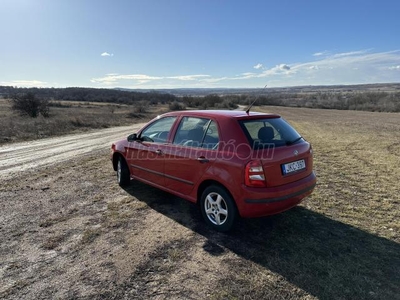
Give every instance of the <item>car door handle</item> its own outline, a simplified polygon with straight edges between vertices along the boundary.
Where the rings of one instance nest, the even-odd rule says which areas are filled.
[[[155,151],[156,154],[161,155],[162,153],[163,152],[159,149]]]
[[[207,163],[210,161],[204,157],[198,157],[197,160],[201,163]]]

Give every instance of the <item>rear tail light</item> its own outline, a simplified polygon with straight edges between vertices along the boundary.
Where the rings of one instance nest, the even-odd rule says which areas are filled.
[[[266,184],[264,170],[260,161],[254,160],[256,161],[251,161],[246,165],[245,172],[245,185],[251,187],[266,187]]]

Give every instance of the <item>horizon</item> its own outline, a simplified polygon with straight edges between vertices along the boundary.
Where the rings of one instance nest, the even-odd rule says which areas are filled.
[[[66,89],[71,88],[94,89],[103,89],[135,91],[146,90],[248,90],[253,90],[264,89],[264,87],[195,87],[173,88],[134,88],[112,87],[100,87],[80,86],[76,86],[54,87],[50,86],[46,87],[34,86],[18,86],[4,85],[0,85],[0,87],[7,87],[19,89]],[[278,89],[292,89],[315,88],[333,88],[350,87],[371,86],[390,85],[388,86],[396,85],[400,85],[400,82],[383,82],[381,83],[352,84],[319,85],[306,85],[288,86],[270,87],[265,88],[265,90]]]
[[[126,0],[111,2],[90,0],[86,1],[18,0],[2,0],[2,10],[7,12],[0,20],[0,35],[6,43],[0,49],[0,85],[5,86],[57,88],[73,87],[123,89],[234,89],[281,88],[312,86],[360,85],[371,84],[388,84],[400,82],[400,42],[394,28],[400,28],[400,20],[397,15],[400,10],[400,2],[392,0],[374,1],[338,1],[334,3],[309,2],[305,4],[293,0],[282,3],[270,3],[259,1],[234,2],[179,0],[164,1]]]

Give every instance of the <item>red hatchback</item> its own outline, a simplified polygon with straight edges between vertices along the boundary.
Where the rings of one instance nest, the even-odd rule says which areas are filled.
[[[121,186],[128,185],[131,179],[135,179],[199,204],[203,217],[208,224],[220,231],[226,231],[231,229],[237,217],[259,217],[278,213],[297,205],[301,200],[312,192],[316,184],[316,177],[313,171],[313,151],[311,145],[306,141],[279,115],[239,111],[209,110],[205,111],[185,111],[166,113],[154,119],[136,133],[125,139],[112,144],[112,153],[111,157],[114,169],[117,173],[118,182]]]

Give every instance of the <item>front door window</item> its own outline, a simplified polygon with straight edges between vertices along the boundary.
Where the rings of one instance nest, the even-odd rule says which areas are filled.
[[[174,124],[176,117],[165,117],[154,122],[142,131],[140,138],[142,141],[149,142],[164,143],[166,142],[171,129],[173,124]]]

